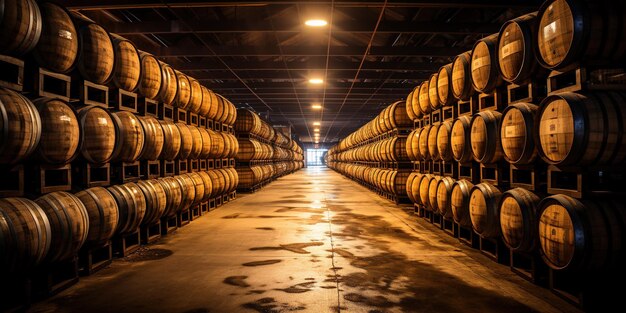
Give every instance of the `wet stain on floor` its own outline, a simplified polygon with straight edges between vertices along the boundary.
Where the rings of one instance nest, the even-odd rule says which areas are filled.
[[[262,298],[255,301],[246,303],[241,306],[248,309],[254,310],[261,313],[277,313],[282,312],[297,311],[306,310],[306,307],[303,305],[291,305],[287,303],[278,303],[275,299],[270,297],[265,297],[267,298]]]
[[[249,277],[247,276],[231,276],[226,278],[225,278],[223,282],[226,284],[227,284],[240,287],[250,287],[250,285],[244,281]]]
[[[244,263],[241,265],[251,267],[268,265],[275,264],[281,262],[281,260],[274,259],[270,260],[256,261]]]
[[[257,227],[254,229],[263,230],[269,230],[267,231],[275,230],[275,228],[269,227]]]
[[[154,248],[142,247],[134,253],[120,260],[127,262],[138,262],[158,260],[163,259],[172,255],[173,251],[166,249]]]
[[[309,254],[310,252],[304,249],[311,246],[320,246],[325,244],[322,242],[311,242],[307,243],[300,243],[286,244],[282,244],[276,247],[271,246],[263,247],[255,247],[248,249],[252,251],[268,250],[272,251],[283,250],[289,251],[300,254]]]
[[[281,288],[275,289],[281,291],[288,293],[302,293],[307,292],[312,290],[312,288],[315,284],[315,282],[304,282],[306,283],[295,284],[297,285],[289,286],[290,287],[279,289]]]

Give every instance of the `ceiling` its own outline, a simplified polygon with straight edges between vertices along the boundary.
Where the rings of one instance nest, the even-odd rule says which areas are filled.
[[[275,124],[291,124],[302,142],[313,142],[314,122],[320,122],[320,142],[326,143],[338,141],[371,119],[390,103],[402,99],[418,84],[441,66],[451,62],[455,55],[470,49],[477,39],[498,31],[503,22],[539,7],[541,0],[515,1],[487,0],[343,1],[221,1],[87,0],[62,0],[57,2],[92,18],[109,30],[133,40],[140,49],[150,52],[200,81],[209,88],[225,96],[238,107],[247,107],[265,115]],[[304,21],[315,18],[327,20],[329,25],[321,27],[305,26]],[[325,83],[319,85],[309,84],[309,78],[323,78]],[[322,109],[311,109],[314,104],[322,105]]]

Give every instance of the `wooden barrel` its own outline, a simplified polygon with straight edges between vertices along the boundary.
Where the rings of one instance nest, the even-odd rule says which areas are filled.
[[[442,177],[438,182],[436,188],[436,195],[433,196],[437,206],[438,212],[446,219],[452,219],[453,217],[452,204],[451,206],[452,200],[451,202],[453,188],[455,181],[452,177]]]
[[[421,133],[420,131],[418,140],[419,152],[422,160],[431,160],[431,158],[428,147],[428,137],[430,130],[432,126],[428,125],[430,126],[425,126],[421,128]]]
[[[144,147],[141,153],[140,158],[146,160],[157,160],[163,149],[164,141],[164,134],[161,125],[157,119],[153,117],[149,116],[139,116],[138,118],[142,127],[145,136]]]
[[[553,195],[542,200],[539,205],[539,241],[543,258],[546,264],[556,270],[568,270],[587,273],[599,270],[619,270],[623,268],[625,243],[624,238],[626,221],[625,208],[622,199],[608,197],[589,199],[582,201],[563,195]]]
[[[502,118],[500,132],[503,156],[507,162],[514,164],[529,164],[533,162],[537,155],[537,150],[535,145],[534,136],[535,127],[534,123],[535,117],[539,107],[533,104],[527,103],[516,103],[508,106],[502,113]]]
[[[191,134],[192,144],[192,149],[188,157],[190,159],[198,159],[201,153],[202,153],[203,143],[203,138],[200,130],[198,127],[191,125],[187,125],[188,128]]]
[[[429,174],[423,175],[419,182],[419,203],[424,206],[425,209],[430,210],[431,210],[431,208],[429,200],[429,186],[430,180],[435,175]]]
[[[145,198],[146,206],[146,210],[141,225],[151,226],[159,222],[165,211],[167,205],[166,192],[162,185],[155,179],[149,180],[141,180],[137,182],[137,186],[141,189]]]
[[[122,185],[115,185],[108,188],[108,190],[115,199],[119,209],[119,224],[115,234],[122,235],[132,234],[137,231],[146,213],[146,198],[138,185],[134,183],[127,183]]]
[[[115,34],[110,34],[114,55],[114,64],[112,76],[112,84],[118,88],[129,91],[133,91],[138,87],[141,70],[139,53],[135,45],[130,41],[125,38]]]
[[[215,195],[222,195],[224,192],[226,188],[227,182],[226,183],[226,178],[219,170],[216,170],[212,171],[207,171],[210,176],[213,183],[213,187],[215,190]]]
[[[437,145],[437,137],[439,129],[441,124],[437,124],[430,126],[428,133],[427,140],[428,153],[430,157],[430,159],[435,161],[440,160],[440,157]]]
[[[194,205],[198,204],[203,200],[205,192],[204,181],[203,179],[198,172],[193,172],[195,173],[190,173],[186,174],[193,182],[193,186],[195,191],[194,194],[194,199],[192,203],[192,205]]]
[[[16,92],[8,89],[0,88],[0,163],[5,164],[12,164],[20,162],[34,152],[39,144],[42,130],[42,121],[35,105],[31,102],[27,98]]]
[[[19,56],[33,49],[39,41],[42,30],[42,17],[37,3],[33,0],[15,0],[11,1],[4,1],[0,2],[0,26],[2,30],[0,34],[0,53]]]
[[[208,132],[211,138],[211,148],[209,154],[209,158],[220,158],[221,156],[224,152],[224,137],[220,135],[220,133],[212,130],[208,130]]]
[[[175,71],[176,76],[177,80],[177,92],[174,101],[174,105],[182,109],[187,109],[190,103],[191,97],[191,83],[189,77],[183,73],[179,71]]]
[[[401,101],[397,101],[390,105],[388,108],[386,119],[388,119],[390,128],[389,130],[396,128],[400,128],[413,127],[413,121],[407,116],[406,108]]]
[[[546,68],[558,70],[565,70],[578,65],[579,61],[583,60],[583,64],[608,65],[623,64],[626,56],[626,43],[623,39],[623,32],[626,27],[626,21],[624,15],[624,4],[620,1],[588,1],[566,0],[550,0],[543,3],[537,14],[539,20],[537,42],[537,59]]]
[[[164,134],[164,144],[162,152],[159,158],[166,160],[174,160],[179,153],[181,146],[181,134],[178,128],[172,121],[163,120],[159,120]]]
[[[227,116],[227,113],[226,104],[223,98],[224,97],[219,96],[215,93],[213,93],[215,101],[216,104],[217,102],[217,107],[216,105],[217,110],[214,116],[214,120],[220,123],[222,123],[226,120]],[[212,116],[212,112],[210,110],[209,115]],[[273,135],[268,138],[269,139],[273,138]]]
[[[159,61],[160,65],[161,73],[161,82],[159,91],[157,97],[160,101],[170,106],[173,103],[177,93],[178,88],[178,84],[176,74],[173,68],[169,65],[163,62]]]
[[[467,163],[473,160],[472,151],[470,137],[471,139],[470,129],[470,125],[471,119],[467,116],[460,116],[454,121],[451,132],[451,137],[450,142],[452,149],[453,156],[456,161],[462,163]]]
[[[430,179],[428,183],[428,201],[431,212],[432,211],[435,213],[439,213],[439,210],[437,200],[437,190],[439,181],[442,179],[442,176],[437,175],[433,175]]]
[[[475,92],[472,82],[471,71],[471,51],[467,51],[455,57],[452,67],[452,88],[454,97],[459,100],[468,100]]]
[[[416,140],[416,136],[419,132],[419,129],[415,128],[417,129],[412,130],[409,134],[406,139],[406,154],[409,160],[413,161],[417,161],[418,160],[415,152],[413,146],[414,144],[418,144],[418,141]],[[415,150],[416,150],[420,149],[419,148],[418,146]]]
[[[563,93],[547,97],[541,104],[538,114],[538,121],[539,155],[549,164],[584,166],[589,165],[623,165],[626,158],[626,149],[622,149],[626,144],[626,113],[621,106],[626,100],[626,93],[596,92],[594,93]]]
[[[234,135],[230,134],[227,134],[231,142],[231,149],[230,154],[226,157],[231,158],[235,158],[238,153],[239,149],[239,144],[237,139]]]
[[[190,83],[190,100],[187,109],[189,112],[198,113],[202,104],[203,98],[203,92],[202,87],[197,80],[193,78],[188,76]]]
[[[476,161],[487,164],[495,163],[502,159],[503,155],[502,146],[500,139],[500,127],[502,114],[496,111],[484,111],[476,114],[472,117],[471,124],[471,133],[470,137],[472,153],[473,156]]]
[[[247,109],[237,109],[237,118],[235,122],[234,127],[236,133],[247,133],[258,134],[261,126],[261,121],[258,115],[251,111]]]
[[[74,195],[82,202],[86,209],[89,221],[89,229],[86,240],[84,244],[85,247],[94,248],[100,247],[106,245],[113,236],[119,221],[119,210],[114,197],[104,187],[95,187],[82,190]]]
[[[109,162],[113,155],[117,139],[119,135],[111,114],[106,110],[98,106],[89,106],[78,109],[77,114],[80,127],[80,139],[79,150],[83,159],[92,164],[101,164]]]
[[[545,79],[547,72],[539,64],[536,60],[534,50],[534,46],[537,39],[537,12],[533,12],[508,21],[502,27],[498,39],[498,62],[501,76],[505,81],[519,85],[528,83],[533,80]]]
[[[51,263],[70,260],[76,255],[86,240],[90,225],[88,213],[83,203],[77,197],[70,193],[61,191],[49,193],[34,200],[47,215],[50,225],[51,234],[50,247],[46,260]]]
[[[239,184],[239,177],[237,172],[236,169],[231,167],[231,168],[226,169],[231,173],[233,184],[233,186],[231,190],[229,191],[235,191]]]
[[[39,7],[41,11],[42,21],[42,27],[41,36],[36,46],[32,52],[33,56],[39,65],[49,69],[54,72],[66,73],[72,69],[77,58],[78,50],[78,34],[68,12],[62,7],[50,2],[40,2]]]
[[[454,221],[460,225],[464,227],[472,227],[469,205],[470,199],[470,194],[471,190],[474,186],[472,183],[464,179],[454,181],[451,199],[451,207]]]
[[[27,272],[42,262],[48,253],[51,242],[51,227],[48,218],[42,209],[34,202],[25,198],[2,198],[0,201],[0,238],[3,238],[0,248],[0,273],[6,274],[21,273]]]
[[[183,212],[188,210],[194,202],[196,197],[196,192],[194,180],[189,175],[183,174],[185,175],[177,175],[173,177],[174,181],[178,186],[175,187],[175,190],[179,191],[178,198],[178,205],[173,208],[172,214],[178,212]]]
[[[236,108],[232,102],[220,95],[217,95],[224,101],[226,113],[225,114],[225,120],[223,123],[227,125],[232,126],[234,123],[236,119],[237,112]]]
[[[432,108],[430,103],[429,92],[429,81],[425,81],[420,84],[419,89],[419,94],[418,98],[420,110],[423,114],[428,114],[431,112]]]
[[[416,198],[414,193],[413,192],[413,184],[415,179],[419,177],[417,176],[422,174],[415,172],[411,172],[407,179],[406,186],[405,184],[406,189],[406,193],[408,197],[412,203],[416,203]]]
[[[498,34],[492,34],[476,42],[472,51],[471,64],[471,75],[474,88],[478,91],[484,93],[491,93],[496,88],[502,85],[503,81],[500,75],[499,65],[497,57],[497,44]]]
[[[429,101],[431,106],[431,110],[436,110],[441,107],[438,92],[438,86],[437,88],[438,80],[438,73],[432,73],[429,79],[428,88]]]
[[[179,175],[172,177],[167,177],[156,179],[160,183],[164,190],[166,195],[166,206],[162,216],[165,218],[170,218],[176,216],[183,201],[183,191],[181,184],[179,184],[178,178],[186,175]],[[195,193],[195,189],[192,188],[188,188],[184,190],[186,193],[193,189]],[[191,197],[191,201],[193,201],[195,194]]]
[[[181,138],[181,145],[179,153],[177,156],[177,159],[184,160],[188,159],[193,149],[194,142],[197,140],[201,140],[201,137],[198,138],[194,138],[189,126],[181,122],[174,123],[175,124],[180,134]],[[190,127],[195,127],[194,125]]]
[[[209,158],[210,156],[212,144],[212,138],[207,129],[202,128],[198,128],[199,131],[202,139],[202,146],[200,151],[199,158],[204,159]]]
[[[410,92],[405,101],[405,106],[407,114],[410,120],[414,120],[418,119],[418,115],[417,114],[414,110],[412,100],[413,102],[413,94],[417,91],[417,87]]]
[[[237,166],[235,169],[239,178],[239,188],[251,188],[255,185],[257,180],[256,177],[257,174],[256,169],[254,171],[252,166]]]
[[[257,151],[260,149],[260,145],[257,141],[253,139],[239,138],[238,140],[239,150],[235,158],[239,161],[246,162],[257,159],[258,155]]]
[[[216,110],[215,108],[213,112],[213,116],[209,116],[209,113],[211,110],[213,108],[211,107],[217,105],[213,103],[214,98],[212,92],[207,88],[203,86],[201,86],[202,94],[203,95],[201,104],[198,110],[198,115],[206,117],[212,120],[215,116],[214,117]]]
[[[212,181],[210,174],[206,171],[200,171],[198,173],[202,179],[202,180],[204,184],[204,193],[202,197],[202,201],[206,201],[213,196],[213,192],[215,188],[216,182]]]
[[[138,88],[138,92],[145,97],[150,99],[157,100],[158,95],[161,87],[162,79],[162,71],[160,62],[152,55],[142,51],[139,51],[140,59],[140,67],[141,67],[139,83]]]
[[[440,106],[447,106],[451,105],[456,101],[453,95],[452,72],[452,63],[440,67],[437,76],[436,88],[437,92],[437,97],[439,101]]]
[[[138,117],[127,111],[120,111],[112,114],[113,120],[118,133],[115,151],[112,161],[116,162],[133,162],[138,159],[144,147],[145,135]]]
[[[441,123],[436,134],[436,145],[438,153],[440,159],[447,162],[451,161],[455,158],[452,152],[451,138],[452,126],[453,123],[450,121],[446,121]]]
[[[515,251],[530,252],[535,250],[537,241],[536,231],[538,227],[537,220],[537,207],[541,199],[534,193],[523,188],[514,188],[503,193],[500,205],[500,221],[501,231],[504,243],[511,249]]]
[[[110,79],[113,71],[115,59],[113,45],[108,33],[100,26],[79,13],[75,12],[71,12],[72,18],[77,28],[79,41],[78,52],[77,67],[82,77],[87,80],[99,84],[104,84]]]
[[[469,203],[469,210],[473,228],[477,234],[484,238],[496,238],[500,236],[501,232],[500,221],[499,204],[502,194],[498,188],[488,183],[480,183],[471,188]]]
[[[65,164],[71,161],[76,155],[80,139],[80,133],[78,120],[74,111],[67,103],[59,99],[45,98],[39,98],[34,103],[41,120],[41,134],[39,144],[36,151],[38,158],[47,163],[54,164]]]

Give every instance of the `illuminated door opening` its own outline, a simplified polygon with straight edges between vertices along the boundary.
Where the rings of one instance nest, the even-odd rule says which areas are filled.
[[[323,158],[328,149],[307,149],[306,152],[306,162],[307,166],[325,166],[325,164]]]

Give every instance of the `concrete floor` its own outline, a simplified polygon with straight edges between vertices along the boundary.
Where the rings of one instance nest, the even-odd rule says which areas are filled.
[[[112,266],[80,281],[77,285],[46,301],[33,306],[32,312],[275,312],[299,311],[306,312],[546,312],[577,312],[574,308],[545,289],[533,285],[513,274],[506,266],[498,265],[422,220],[418,219],[354,182],[326,168],[309,168],[279,179],[257,193],[245,195],[193,222],[158,244],[150,246],[130,257],[115,261]]]

